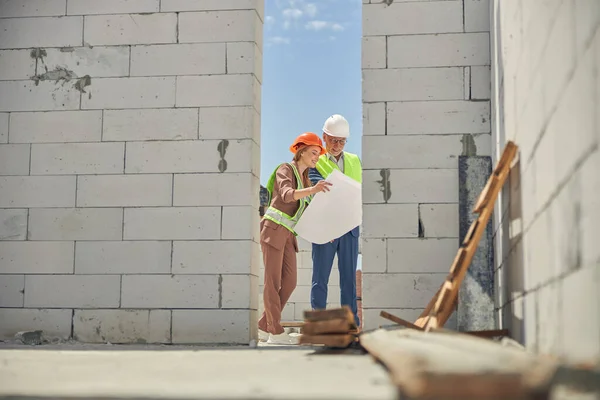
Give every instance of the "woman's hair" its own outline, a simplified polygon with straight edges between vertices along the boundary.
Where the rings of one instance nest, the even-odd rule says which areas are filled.
[[[302,175],[302,181],[304,188],[310,187],[313,185],[312,184],[308,176],[309,170],[307,167],[303,172]],[[300,159],[303,153],[307,150],[308,146],[304,145],[297,150],[293,158],[293,159],[297,164]]]

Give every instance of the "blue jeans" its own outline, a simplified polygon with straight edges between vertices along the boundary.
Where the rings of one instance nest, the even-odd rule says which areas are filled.
[[[325,309],[327,304],[328,284],[333,264],[334,258],[337,252],[338,258],[338,266],[340,279],[341,299],[341,305],[346,305],[350,307],[355,317],[356,324],[360,326],[357,310],[356,285],[356,276],[358,252],[359,229],[358,227],[330,243],[312,245],[313,275],[312,273],[311,305],[313,309]]]

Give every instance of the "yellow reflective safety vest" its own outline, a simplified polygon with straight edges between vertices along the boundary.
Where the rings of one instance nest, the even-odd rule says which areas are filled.
[[[362,167],[359,156],[344,151],[344,174],[362,184]],[[327,154],[325,154],[320,156],[316,166],[316,168],[323,177],[325,179],[332,173],[334,169],[340,170],[337,164],[330,159]]]
[[[271,206],[272,195],[277,172],[277,171],[282,165],[287,164],[292,168],[297,181],[297,190],[304,189],[302,179],[296,167],[290,163],[284,163],[277,166],[277,167],[269,178],[266,188],[268,193],[268,202],[269,206],[264,215],[263,218],[283,226],[297,236],[297,234],[294,230],[295,227],[303,213],[306,207],[310,203],[311,195],[300,200],[300,205],[293,217]]]

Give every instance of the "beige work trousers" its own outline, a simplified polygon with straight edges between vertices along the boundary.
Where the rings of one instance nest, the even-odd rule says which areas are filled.
[[[298,249],[296,237],[286,228],[267,220],[261,222],[261,245],[265,270],[264,277],[264,289],[263,293],[264,311],[258,323],[259,329],[272,334],[282,334],[284,330],[281,324],[281,313],[297,284],[297,267],[296,254]]]

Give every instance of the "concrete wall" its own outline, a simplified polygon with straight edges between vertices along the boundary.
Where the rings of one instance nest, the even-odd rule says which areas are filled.
[[[0,235],[0,338],[11,338],[18,330],[43,329],[47,335],[91,342],[218,342],[247,343],[255,335],[259,265],[258,224],[263,0],[132,0],[50,0],[44,1],[16,0],[0,3]]]
[[[490,80],[489,5],[487,0],[397,1],[363,0],[363,166],[364,170],[363,197],[364,206],[363,255],[363,301],[365,329],[388,323],[377,315],[383,309],[409,320],[415,319],[442,283],[459,246],[458,167],[458,155],[491,155],[490,114]],[[456,327],[455,315],[446,327]]]
[[[506,140],[514,140],[520,147],[519,159],[498,208],[496,242],[497,258],[497,304],[503,325],[528,347],[539,352],[563,355],[576,359],[587,359],[600,356],[600,150],[600,83],[598,76],[600,65],[600,2],[593,0],[556,0],[543,2],[495,0],[493,8],[494,42],[494,102],[496,155],[501,151]]]

